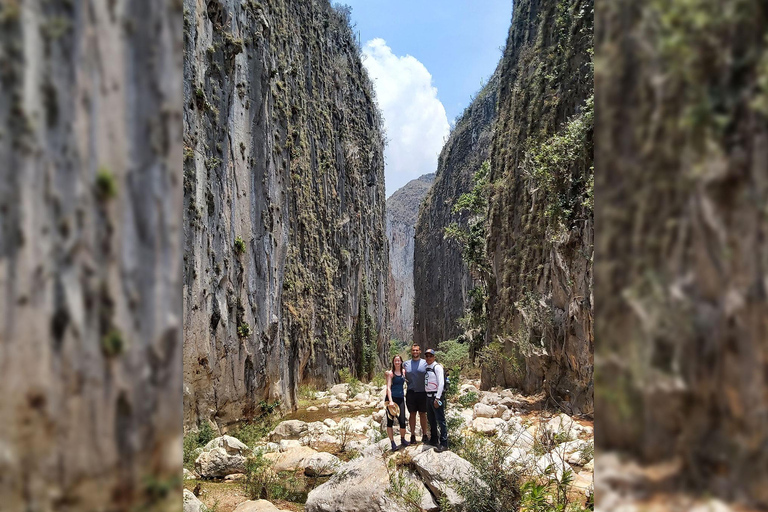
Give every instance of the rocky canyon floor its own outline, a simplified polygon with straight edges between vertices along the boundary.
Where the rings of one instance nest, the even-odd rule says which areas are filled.
[[[195,449],[184,470],[184,511],[246,512],[269,511],[431,511],[466,510],[465,501],[479,490],[478,500],[506,478],[520,488],[506,498],[531,501],[527,493],[536,492],[569,505],[567,510],[585,510],[593,493],[593,422],[544,408],[544,396],[524,396],[511,389],[478,390],[478,381],[463,381],[447,408],[450,450],[438,454],[433,447],[420,443],[392,452],[385,430],[384,387],[360,383],[340,384],[323,391],[303,391],[299,409],[288,416],[260,425],[261,431],[243,424]],[[416,437],[421,441],[421,428],[417,420]],[[501,480],[486,483],[490,475]]]

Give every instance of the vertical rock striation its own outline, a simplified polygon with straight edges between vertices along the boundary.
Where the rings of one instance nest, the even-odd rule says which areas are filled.
[[[598,354],[596,407],[600,427],[595,438],[599,448],[623,450],[644,461],[654,462],[677,456],[683,463],[679,474],[692,486],[727,499],[742,499],[758,510],[768,507],[768,223],[768,40],[768,12],[766,3],[754,0],[737,3],[724,16],[719,2],[709,0],[692,4],[636,3],[623,0],[598,11],[602,36],[598,41],[599,55],[607,64],[597,77],[599,114],[596,155],[601,165],[596,184],[599,196],[596,277]]]
[[[0,390],[0,493],[3,511],[153,510],[146,482],[165,486],[181,473],[181,371],[181,139],[181,8],[174,2],[123,1],[113,2],[46,2],[33,0],[0,4],[0,182]]]
[[[428,174],[411,181],[393,194],[387,201],[387,222],[386,229],[389,246],[389,261],[390,265],[389,276],[388,305],[392,337],[402,341],[411,341],[413,333],[414,287],[414,244],[415,228],[419,207],[435,178],[435,174]]]
[[[184,287],[184,425],[190,428],[203,419],[225,424],[255,415],[262,400],[293,406],[300,382],[334,383],[340,368],[352,368],[358,373],[386,352],[387,253],[381,121],[344,8],[332,8],[326,0],[306,2],[281,0],[257,1],[212,0],[204,4],[185,0],[185,171],[184,222],[185,244]],[[372,341],[363,347],[362,337]]]
[[[469,303],[469,293],[477,284],[462,258],[462,250],[457,242],[445,239],[444,230],[454,221],[466,226],[468,216],[451,213],[453,206],[462,194],[470,191],[473,186],[473,177],[485,160],[489,158],[496,112],[499,79],[498,70],[458,120],[439,156],[438,167],[434,183],[420,208],[415,233],[414,258],[414,287],[415,291],[413,335],[414,342],[421,344],[422,348],[435,347],[442,341],[455,338],[463,332],[457,321],[464,315]]]

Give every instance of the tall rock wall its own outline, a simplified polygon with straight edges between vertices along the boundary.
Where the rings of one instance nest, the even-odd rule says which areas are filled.
[[[591,60],[594,3],[590,0],[521,0],[514,3],[513,18],[501,67],[497,120],[492,147],[487,238],[487,252],[492,271],[488,289],[488,324],[482,384],[513,386],[532,393],[544,389],[555,402],[569,412],[590,413],[593,409],[593,316],[592,275],[594,223],[592,209],[593,158],[592,151],[592,106],[593,76]]]
[[[355,333],[368,331],[374,342],[368,351],[378,360],[386,351],[387,252],[381,121],[344,8],[333,9],[327,1],[259,1],[212,0],[206,3],[185,0],[185,59],[184,338],[184,422],[186,428],[206,419],[225,424],[255,415],[261,400],[293,406],[300,382],[333,383],[340,368],[359,369],[366,352]]]
[[[756,0],[737,3],[724,17],[721,2],[709,0],[693,4],[639,3],[624,0],[599,8],[598,54],[606,64],[596,76],[598,122],[596,156],[600,166],[596,179],[598,229],[596,279],[597,306],[596,389],[596,441],[600,449],[621,449],[648,463],[676,457],[681,461],[680,476],[693,487],[724,498],[747,501],[752,509],[768,508],[768,237],[768,40],[768,5]]]
[[[174,2],[121,1],[113,2],[46,2],[33,0],[0,4],[0,215],[0,494],[5,511],[164,510],[178,503],[178,497],[160,507],[147,490],[147,482],[173,489],[181,469],[181,357],[182,341],[181,264],[182,147],[181,96],[181,8]]]
[[[389,258],[390,268],[389,275],[388,306],[392,337],[402,341],[411,341],[413,332],[414,290],[414,246],[415,226],[420,205],[435,178],[435,174],[428,174],[411,181],[397,191],[387,200],[386,229],[389,246]]]
[[[473,188],[473,177],[485,160],[489,158],[496,112],[499,79],[498,70],[479,93],[457,123],[440,153],[435,181],[420,208],[416,227],[414,253],[414,287],[415,291],[413,339],[423,347],[436,347],[442,341],[455,338],[464,332],[457,322],[464,315],[469,303],[469,293],[478,284],[463,260],[461,246],[455,241],[444,238],[444,229],[454,222],[466,227],[468,219],[466,214],[453,214],[452,209],[459,197]]]

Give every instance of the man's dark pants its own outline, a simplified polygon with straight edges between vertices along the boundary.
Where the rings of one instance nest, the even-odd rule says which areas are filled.
[[[435,396],[428,396],[428,408],[427,413],[430,426],[431,435],[430,436],[430,443],[437,446],[438,444],[437,440],[439,439],[439,445],[447,447],[448,438],[445,415],[445,401],[443,398],[441,407],[435,408],[434,405]],[[440,430],[439,438],[438,435],[438,426]]]

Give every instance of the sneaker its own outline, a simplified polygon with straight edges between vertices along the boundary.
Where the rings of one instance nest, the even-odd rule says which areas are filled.
[[[403,438],[401,438],[401,447],[403,448],[407,447],[412,443],[410,443]]]
[[[431,443],[429,438],[425,436],[423,436],[421,440],[421,442],[422,444],[431,445]]]
[[[408,444],[417,444],[416,437],[413,433],[410,437],[410,443]]]
[[[397,451],[399,447],[397,445],[395,442],[391,442],[391,451]]]
[[[435,449],[436,452],[440,453],[445,451],[449,449],[448,448],[446,445],[441,445],[438,445]]]

